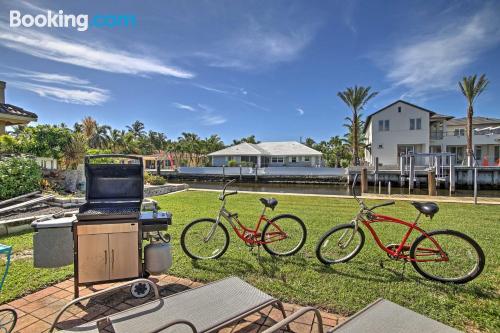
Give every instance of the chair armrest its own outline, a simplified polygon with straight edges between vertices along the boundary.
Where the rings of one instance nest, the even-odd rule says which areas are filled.
[[[190,322],[186,320],[174,320],[153,331],[147,332],[150,333],[159,333],[171,326],[177,325],[182,324],[180,325],[185,325],[190,327],[193,333],[197,333],[196,327]]]
[[[319,310],[313,307],[304,307],[272,326],[266,330],[261,333],[272,333],[277,331],[283,327],[294,321],[305,314],[309,312],[314,312],[317,318],[318,329],[318,333],[323,333],[323,327],[322,318]]]
[[[147,283],[151,285],[154,291],[155,295],[155,299],[159,299],[160,295],[157,287],[155,283],[148,279],[140,278],[112,287],[87,295],[77,298],[71,301],[64,306],[59,312],[55,318],[48,332],[51,333],[54,331],[55,327],[59,320],[61,316],[69,307],[86,299],[104,294],[124,287],[125,286],[140,282]]]

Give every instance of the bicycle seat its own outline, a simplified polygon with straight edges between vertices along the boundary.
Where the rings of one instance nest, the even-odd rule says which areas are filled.
[[[261,203],[266,207],[271,208],[273,211],[276,206],[277,206],[278,202],[275,198],[268,198],[270,199],[264,198],[260,198]]]
[[[411,203],[418,211],[427,216],[431,218],[439,211],[439,208],[437,204],[433,202],[422,202],[412,201]]]

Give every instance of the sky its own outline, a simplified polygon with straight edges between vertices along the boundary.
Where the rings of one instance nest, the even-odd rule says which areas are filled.
[[[99,122],[121,129],[139,119],[148,129],[163,132],[173,140],[185,132],[194,132],[203,137],[216,133],[226,142],[253,134],[260,140],[269,141],[299,140],[309,136],[319,141],[345,132],[343,124],[350,111],[337,96],[338,92],[355,85],[369,86],[379,94],[368,103],[363,112],[365,116],[401,98],[439,113],[461,117],[465,115],[466,103],[456,84],[465,75],[485,73],[490,81],[487,91],[476,101],[476,115],[500,118],[500,3],[483,1],[205,1],[50,1],[38,0],[10,1],[0,0],[0,80],[7,81],[6,102],[39,114],[39,123],[65,123],[71,126],[86,116],[91,116]],[[48,10],[78,15],[133,15],[136,20],[134,26],[94,27],[79,32],[75,27],[9,27],[10,10],[33,15],[46,14]]]

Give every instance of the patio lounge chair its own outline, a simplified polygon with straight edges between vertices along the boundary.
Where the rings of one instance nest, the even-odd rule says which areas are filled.
[[[49,333],[53,332],[61,316],[70,306],[89,298],[121,288],[125,285],[137,282],[146,282],[152,285],[156,298],[152,301],[112,315],[97,321],[91,322],[58,332],[68,333],[73,332],[98,333],[103,326],[111,325],[116,333],[185,333],[212,332],[234,323],[270,305],[277,307],[282,313],[285,319],[267,330],[267,333],[276,331],[308,312],[314,312],[318,319],[318,332],[323,333],[322,319],[318,310],[310,307],[301,309],[287,318],[281,302],[247,283],[236,277],[231,277],[196,288],[177,293],[168,297],[160,298],[156,284],[149,280],[143,279],[138,279],[123,285],[114,287],[75,299],[62,308],[55,319]]]

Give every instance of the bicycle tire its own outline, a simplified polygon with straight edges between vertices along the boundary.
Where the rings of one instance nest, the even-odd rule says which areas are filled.
[[[357,232],[360,238],[359,243],[351,253],[339,259],[333,260],[327,259],[322,253],[322,249],[329,237],[335,233],[344,229],[354,229],[354,224],[350,223],[342,224],[334,227],[325,233],[320,239],[317,244],[315,252],[318,260],[325,265],[329,265],[339,263],[343,263],[347,262],[355,257],[360,252],[364,245],[365,241],[365,237],[364,233],[362,229],[358,227]]]
[[[426,234],[431,237],[438,235],[449,235],[457,237],[468,243],[476,251],[477,257],[477,265],[467,274],[461,277],[452,279],[439,277],[430,273],[421,267],[418,262],[415,261],[416,256],[416,252],[420,243],[428,238],[424,235],[419,236],[413,243],[410,249],[410,253],[411,263],[415,270],[424,277],[430,280],[446,283],[462,284],[471,281],[479,276],[483,270],[485,265],[485,256],[483,251],[477,242],[467,235],[454,230],[436,230]],[[442,250],[446,252],[446,248]]]
[[[207,257],[201,257],[193,253],[189,250],[189,246],[186,245],[186,236],[189,231],[189,229],[198,224],[203,222],[216,223],[216,219],[206,218],[203,218],[192,221],[183,229],[181,236],[180,243],[181,243],[181,247],[186,255],[192,259],[196,260],[211,259],[215,259],[219,258],[226,252],[229,245],[229,234],[227,229],[222,223],[218,222],[218,227],[220,227],[225,237],[225,241],[223,246],[220,252],[213,256]]]
[[[7,309],[0,309],[0,318],[3,318],[2,313],[10,313],[12,317],[12,320],[6,323],[10,325],[8,326],[2,326],[4,325],[3,321],[1,324],[0,322],[0,329],[6,329],[5,332],[7,333],[11,333],[15,327],[15,326],[17,322],[17,314],[15,310],[5,308]]]
[[[283,214],[274,217],[266,223],[261,236],[261,240],[264,249],[270,254],[274,256],[290,256],[296,253],[301,250],[306,241],[307,235],[307,230],[303,221],[298,217],[294,215],[290,214]],[[276,222],[281,219],[289,219],[293,220],[298,223],[302,232],[302,236],[300,242],[292,250],[282,253],[276,252],[270,247],[265,242],[267,230]]]

